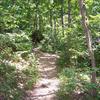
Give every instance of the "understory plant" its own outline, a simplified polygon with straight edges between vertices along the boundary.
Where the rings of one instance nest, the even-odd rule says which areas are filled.
[[[13,40],[11,39],[12,37],[6,34],[0,34],[0,100],[22,100],[26,89],[31,89],[34,85],[35,84],[37,79],[38,79],[38,74],[36,66],[37,66],[36,59],[35,60],[35,55],[29,51],[17,51],[15,50],[16,48],[16,42],[14,42],[15,38],[13,36]],[[24,43],[23,44],[24,46]],[[15,46],[15,49],[14,48]]]
[[[91,74],[93,70],[92,70],[89,68],[82,68],[84,69],[75,68],[77,69],[73,68],[66,68],[64,69],[63,69],[59,75],[61,81],[60,88],[58,92],[58,100],[77,100],[75,99],[82,100],[99,100],[100,98],[100,91],[99,87],[100,87],[99,81],[100,81],[98,76],[97,81],[97,83],[95,84],[91,83],[90,78],[90,74]],[[90,93],[91,88],[92,89],[96,89],[97,93],[96,97],[92,97]]]

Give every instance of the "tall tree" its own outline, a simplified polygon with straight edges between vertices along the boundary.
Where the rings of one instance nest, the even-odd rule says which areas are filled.
[[[39,1],[35,1],[35,6],[36,4],[35,10],[36,14],[35,12],[35,17],[34,24],[35,30],[38,30],[39,28],[39,13],[38,15],[39,11],[38,9],[39,3]]]
[[[51,33],[52,31],[53,24],[52,21],[52,9],[49,9],[50,15],[50,21]]]
[[[61,0],[61,18],[62,28],[62,32],[64,36],[64,17],[63,19],[64,13],[64,0]]]
[[[71,0],[68,0],[68,26],[70,26],[71,22]]]
[[[54,32],[56,35],[56,18],[54,18]]]
[[[94,69],[96,66],[95,59],[93,50],[92,45],[92,38],[91,33],[88,26],[89,26],[88,23],[88,19],[86,13],[86,9],[85,5],[84,0],[78,0],[80,11],[80,13],[82,17],[82,24],[84,31],[86,39],[88,50],[89,56],[91,61],[91,65]],[[96,74],[94,71],[91,76],[91,81],[92,83],[96,83]],[[96,91],[94,89],[91,91],[92,95],[95,95],[96,93]]]

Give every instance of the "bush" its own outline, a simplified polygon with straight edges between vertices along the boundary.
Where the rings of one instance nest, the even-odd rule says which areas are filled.
[[[9,100],[21,100],[21,96],[22,94],[21,95],[22,92],[20,88],[18,86],[18,82],[16,68],[13,66],[11,66],[5,63],[1,63],[0,66],[0,96],[3,96],[4,99]]]
[[[0,34],[0,99],[9,100],[22,100],[22,99],[24,92],[23,90],[27,88],[28,89],[33,88],[31,87],[35,84],[38,77],[36,65],[37,65],[36,62],[35,56],[32,53],[28,52],[23,52],[25,51],[19,52],[14,52],[12,46],[15,46],[16,47],[15,39],[13,36],[13,39],[10,35],[6,34]]]
[[[73,99],[77,100],[74,98],[80,97],[77,99],[81,98],[81,100],[99,100],[100,90],[97,88],[99,88],[98,84],[94,84],[90,82],[90,76],[91,70],[89,69],[80,69],[70,68],[67,68],[63,69],[59,76],[60,76],[61,83],[60,87],[60,91],[59,89],[58,94],[59,100],[62,100],[61,98],[66,98],[64,99],[63,100],[75,100]],[[88,92],[92,89],[96,89],[97,91],[97,95],[96,97],[92,97],[90,93]]]
[[[26,62],[29,63],[27,65],[23,64],[23,65],[24,66],[20,65],[21,68],[16,67],[18,66],[17,63],[21,64],[20,63],[20,61],[16,63],[13,64],[6,60],[4,63],[3,60],[0,64],[0,96],[3,96],[5,99],[10,100],[22,100],[23,94],[23,92],[24,94],[23,89],[31,89],[34,85],[35,84],[37,79],[38,79],[37,69],[36,66],[36,62],[35,57],[31,54],[30,53],[30,57],[28,53],[29,58],[27,58],[27,61],[25,60],[25,64]],[[16,66],[13,66],[14,65]]]

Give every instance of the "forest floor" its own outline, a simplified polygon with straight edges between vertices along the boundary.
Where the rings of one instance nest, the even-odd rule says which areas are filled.
[[[24,97],[25,99],[23,100],[57,100],[56,92],[57,92],[59,88],[59,84],[60,82],[58,78],[57,77],[57,68],[56,64],[57,58],[59,58],[56,54],[44,53],[38,50],[34,50],[34,52],[37,58],[38,62],[38,69],[40,77],[36,84],[33,88],[32,90],[27,90],[26,92],[26,96]]]

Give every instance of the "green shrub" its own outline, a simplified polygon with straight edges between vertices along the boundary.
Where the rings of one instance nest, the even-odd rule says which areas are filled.
[[[26,80],[24,81],[25,85],[25,88],[30,89],[33,87],[37,80],[39,76],[38,77],[38,72],[36,67],[37,65],[36,60],[34,56],[35,55],[30,54],[32,55],[27,55],[27,53],[24,53],[25,56],[25,54],[29,57],[28,62],[29,60],[29,66],[22,71],[22,72],[24,76],[25,77],[27,78],[23,80]],[[26,60],[26,57],[25,58]]]
[[[35,58],[33,54],[28,54],[29,58],[27,60],[28,65],[26,66],[27,65],[22,65],[27,67],[23,68],[25,69],[18,69],[17,66],[16,68],[16,64],[14,64],[15,66],[12,66],[9,62],[9,61],[6,60],[5,62],[1,61],[3,62],[0,62],[0,96],[3,96],[5,99],[10,100],[22,100],[23,94],[23,89],[31,89],[34,85],[36,82],[38,78],[38,75],[36,66],[36,62]],[[16,62],[19,63],[21,62]],[[22,67],[21,64],[20,66]],[[21,85],[22,83],[22,87]]]
[[[28,52],[23,51],[21,52],[22,54],[21,56],[20,52],[14,52],[13,50],[13,46],[15,46],[16,48],[15,38],[11,36],[8,34],[0,34],[0,98],[1,100],[1,96],[4,100],[22,100],[23,95],[24,93],[23,89],[27,87],[27,89],[33,88],[31,87],[35,84],[38,77],[36,65],[37,65],[36,62],[35,56],[31,53],[27,51]],[[23,65],[21,64],[22,62],[23,60],[25,64]],[[20,68],[16,67],[18,66],[17,64],[21,65],[20,66]],[[23,68],[24,66],[24,70]]]
[[[13,66],[11,66],[6,63],[1,63],[0,66],[0,94],[3,94],[0,96],[2,96],[7,100],[21,100],[21,96],[22,96],[21,92],[22,92],[20,88],[19,88],[17,83],[18,83],[17,75],[16,68]]]
[[[60,91],[59,89],[58,94],[59,100],[62,100],[61,98],[66,98],[64,99],[63,100],[72,100],[76,99],[74,97],[74,95],[77,95],[76,98],[81,96],[81,98],[84,98],[81,100],[99,100],[100,96],[99,98],[100,92],[99,87],[98,85],[100,84],[95,84],[91,83],[90,78],[91,70],[87,68],[88,69],[80,69],[70,68],[67,68],[63,69],[59,76],[60,76],[61,83],[60,87]],[[97,93],[96,95],[97,95],[96,97],[92,97],[89,91],[92,89],[96,89]]]

